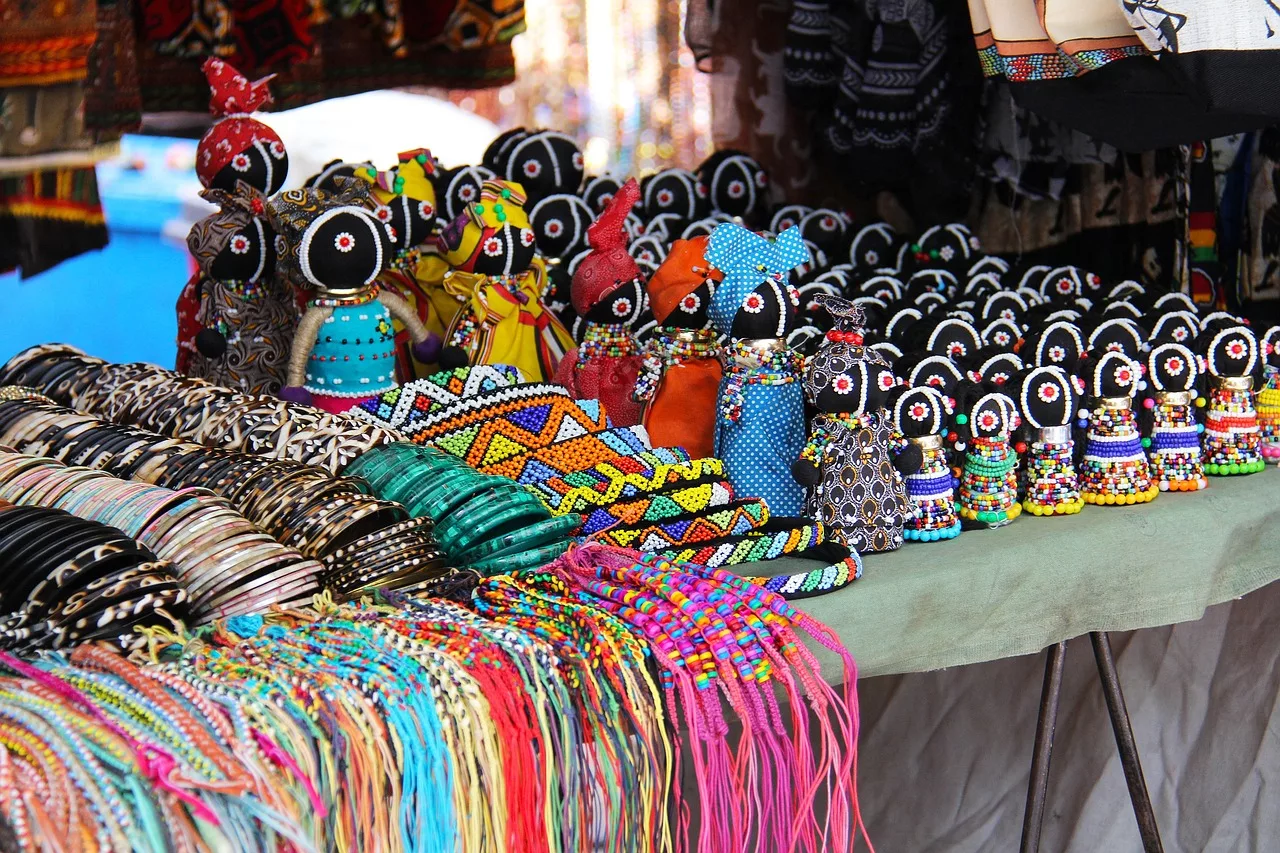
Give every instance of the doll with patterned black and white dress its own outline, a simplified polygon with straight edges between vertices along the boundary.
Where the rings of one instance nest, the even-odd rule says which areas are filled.
[[[922,449],[902,437],[885,405],[897,383],[891,367],[875,352],[863,347],[861,309],[843,298],[824,296],[818,300],[836,321],[805,369],[804,394],[819,413],[811,421],[809,438],[792,469],[796,480],[808,487],[805,513],[839,530],[849,545],[860,553],[895,550],[904,542],[904,528],[911,514],[904,474],[921,471]]]

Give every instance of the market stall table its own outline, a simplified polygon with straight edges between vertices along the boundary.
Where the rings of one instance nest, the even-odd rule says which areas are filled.
[[[1076,516],[1021,519],[1005,529],[968,532],[951,541],[907,545],[893,553],[865,555],[865,576],[847,589],[800,603],[804,610],[833,628],[854,655],[862,677],[928,671],[1048,651],[1022,849],[1037,849],[1066,641],[1090,634],[1146,850],[1161,849],[1106,634],[1198,620],[1208,607],[1242,597],[1280,577],[1280,475],[1270,469],[1253,476],[1214,478],[1208,491],[1166,495],[1149,505],[1090,507]],[[768,564],[768,571],[796,571],[794,560]]]

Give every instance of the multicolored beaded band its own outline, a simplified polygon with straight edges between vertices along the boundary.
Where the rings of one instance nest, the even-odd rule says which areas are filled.
[[[1218,384],[1209,393],[1203,434],[1204,470],[1206,474],[1219,476],[1253,474],[1267,467],[1260,451],[1260,430],[1249,377],[1244,377],[1242,381],[1235,377],[1209,377]]]
[[[1028,512],[1037,516],[1071,515],[1079,513],[1085,503],[1080,491],[1074,458],[1074,442],[1071,438],[1070,426],[1041,428],[1038,440],[1031,443],[1027,449],[1022,506]]]
[[[904,477],[910,510],[904,526],[903,535],[906,540],[926,542],[950,539],[960,535],[961,525],[956,509],[954,491],[957,481],[947,463],[947,457],[940,435],[906,439],[920,447],[923,461],[919,470]]]
[[[1079,471],[1081,494],[1087,503],[1099,505],[1129,505],[1148,502],[1156,498],[1160,491],[1150,474],[1147,459],[1137,427],[1135,416],[1127,398],[1107,398],[1096,401],[1089,413],[1086,449]]]
[[[1006,438],[991,438],[975,437],[970,440],[967,450],[957,500],[957,513],[964,519],[982,524],[997,526],[1011,522],[1021,514],[1022,507],[1017,500],[1017,458]]]
[[[608,507],[591,510],[587,515],[581,532],[585,537],[620,524],[633,525],[643,522],[653,522],[667,520],[685,513],[697,513],[725,506],[732,500],[732,489],[725,483],[717,481],[689,486],[678,484],[652,495],[615,503]]]
[[[1201,458],[1201,434],[1204,430],[1196,422],[1191,392],[1161,392],[1152,397],[1150,410],[1152,421],[1148,451],[1152,475],[1161,491],[1197,491],[1208,486]]]
[[[657,522],[644,522],[634,525],[618,525],[594,534],[595,541],[620,547],[630,547],[649,552],[660,552],[726,537],[744,535],[767,523],[769,519],[767,504],[763,500],[750,498],[735,501],[714,511],[686,512],[677,517]]]

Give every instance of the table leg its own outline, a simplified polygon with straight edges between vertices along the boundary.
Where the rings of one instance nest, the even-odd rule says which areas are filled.
[[[1050,764],[1059,703],[1067,641],[1062,641],[1047,649],[1046,666],[1033,753],[1020,850],[1024,853],[1038,853],[1046,799]]]
[[[1108,634],[1104,632],[1092,632],[1091,636],[1103,691],[1110,716],[1123,768],[1145,853],[1162,853],[1163,849],[1153,809],[1145,782],[1134,735],[1121,689]]]

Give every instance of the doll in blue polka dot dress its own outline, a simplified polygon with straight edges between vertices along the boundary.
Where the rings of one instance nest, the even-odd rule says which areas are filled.
[[[707,261],[725,276],[715,289],[708,311],[713,328],[730,339],[723,352],[724,376],[721,383],[715,433],[716,455],[725,461],[726,475],[739,497],[764,497],[773,516],[799,516],[805,492],[791,475],[790,467],[805,442],[804,400],[800,382],[802,356],[786,346],[785,338],[795,325],[800,296],[789,280],[790,271],[810,259],[798,226],[786,230],[775,238],[759,235],[733,223],[723,223],[711,234],[705,255]]]

